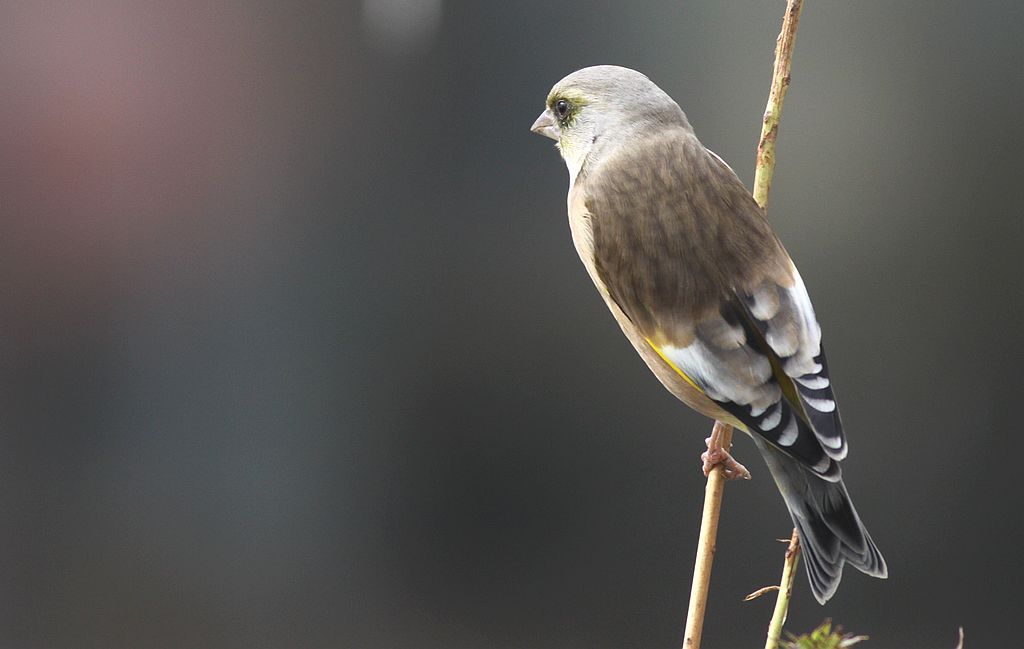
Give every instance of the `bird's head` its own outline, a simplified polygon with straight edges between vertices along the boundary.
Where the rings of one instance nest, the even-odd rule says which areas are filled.
[[[690,127],[681,109],[668,95],[644,75],[634,70],[618,66],[604,65],[584,68],[570,74],[554,85],[547,97],[545,109],[532,126],[532,131],[555,140],[573,180],[596,150],[607,150],[641,134],[645,131],[671,125]]]

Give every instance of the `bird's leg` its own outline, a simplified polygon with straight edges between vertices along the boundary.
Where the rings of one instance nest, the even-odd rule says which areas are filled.
[[[723,475],[726,480],[744,479],[751,480],[751,474],[744,466],[736,461],[730,454],[727,449],[722,448],[721,441],[721,423],[716,421],[711,435],[705,441],[708,450],[701,455],[703,472],[706,478],[715,466],[721,465],[723,469]]]

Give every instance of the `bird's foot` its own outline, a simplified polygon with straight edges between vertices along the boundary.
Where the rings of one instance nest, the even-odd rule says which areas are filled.
[[[715,467],[721,465],[723,470],[723,475],[726,480],[733,480],[740,479],[751,480],[751,474],[744,466],[735,460],[727,450],[721,447],[717,424],[712,435],[705,440],[708,450],[701,455],[703,472],[706,478]]]

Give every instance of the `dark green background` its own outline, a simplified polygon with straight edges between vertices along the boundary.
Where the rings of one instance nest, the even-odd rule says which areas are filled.
[[[527,131],[553,82],[585,64],[616,63],[641,69],[680,102],[700,136],[749,182],[783,2],[446,2],[404,28],[368,18],[389,2],[2,3],[0,24],[0,647],[321,647],[514,648],[679,647],[704,485],[697,460],[710,425],[664,392],[619,333],[572,250],[565,214],[566,171],[551,143]],[[814,603],[801,570],[788,629],[807,630],[828,616],[872,638],[870,647],[952,648],[960,624],[973,648],[1018,645],[1022,534],[1020,337],[1024,326],[1024,120],[1024,5],[1018,1],[809,1],[803,12],[769,215],[802,271],[823,326],[851,447],[846,481],[891,570],[885,583],[848,570],[838,595],[824,608]],[[760,647],[772,602],[740,603],[743,594],[777,580],[789,525],[784,507],[751,443],[740,439],[737,454],[754,470],[754,482],[728,485],[705,636],[706,647]]]

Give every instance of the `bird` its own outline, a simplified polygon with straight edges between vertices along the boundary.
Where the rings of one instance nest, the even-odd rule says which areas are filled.
[[[858,514],[844,484],[840,464],[848,450],[823,347],[821,329],[801,275],[758,204],[732,169],[717,155],[702,145],[680,106],[644,74],[626,67],[599,65],[575,71],[554,84],[531,131],[553,139],[569,171],[567,206],[572,241],[589,275],[628,340],[667,390],[697,412],[746,432],[760,451],[789,511],[800,540],[812,594],[821,605],[836,593],[846,562],[869,576],[887,578],[887,565]],[[709,439],[705,462],[722,462],[729,478],[750,477],[745,468]]]

